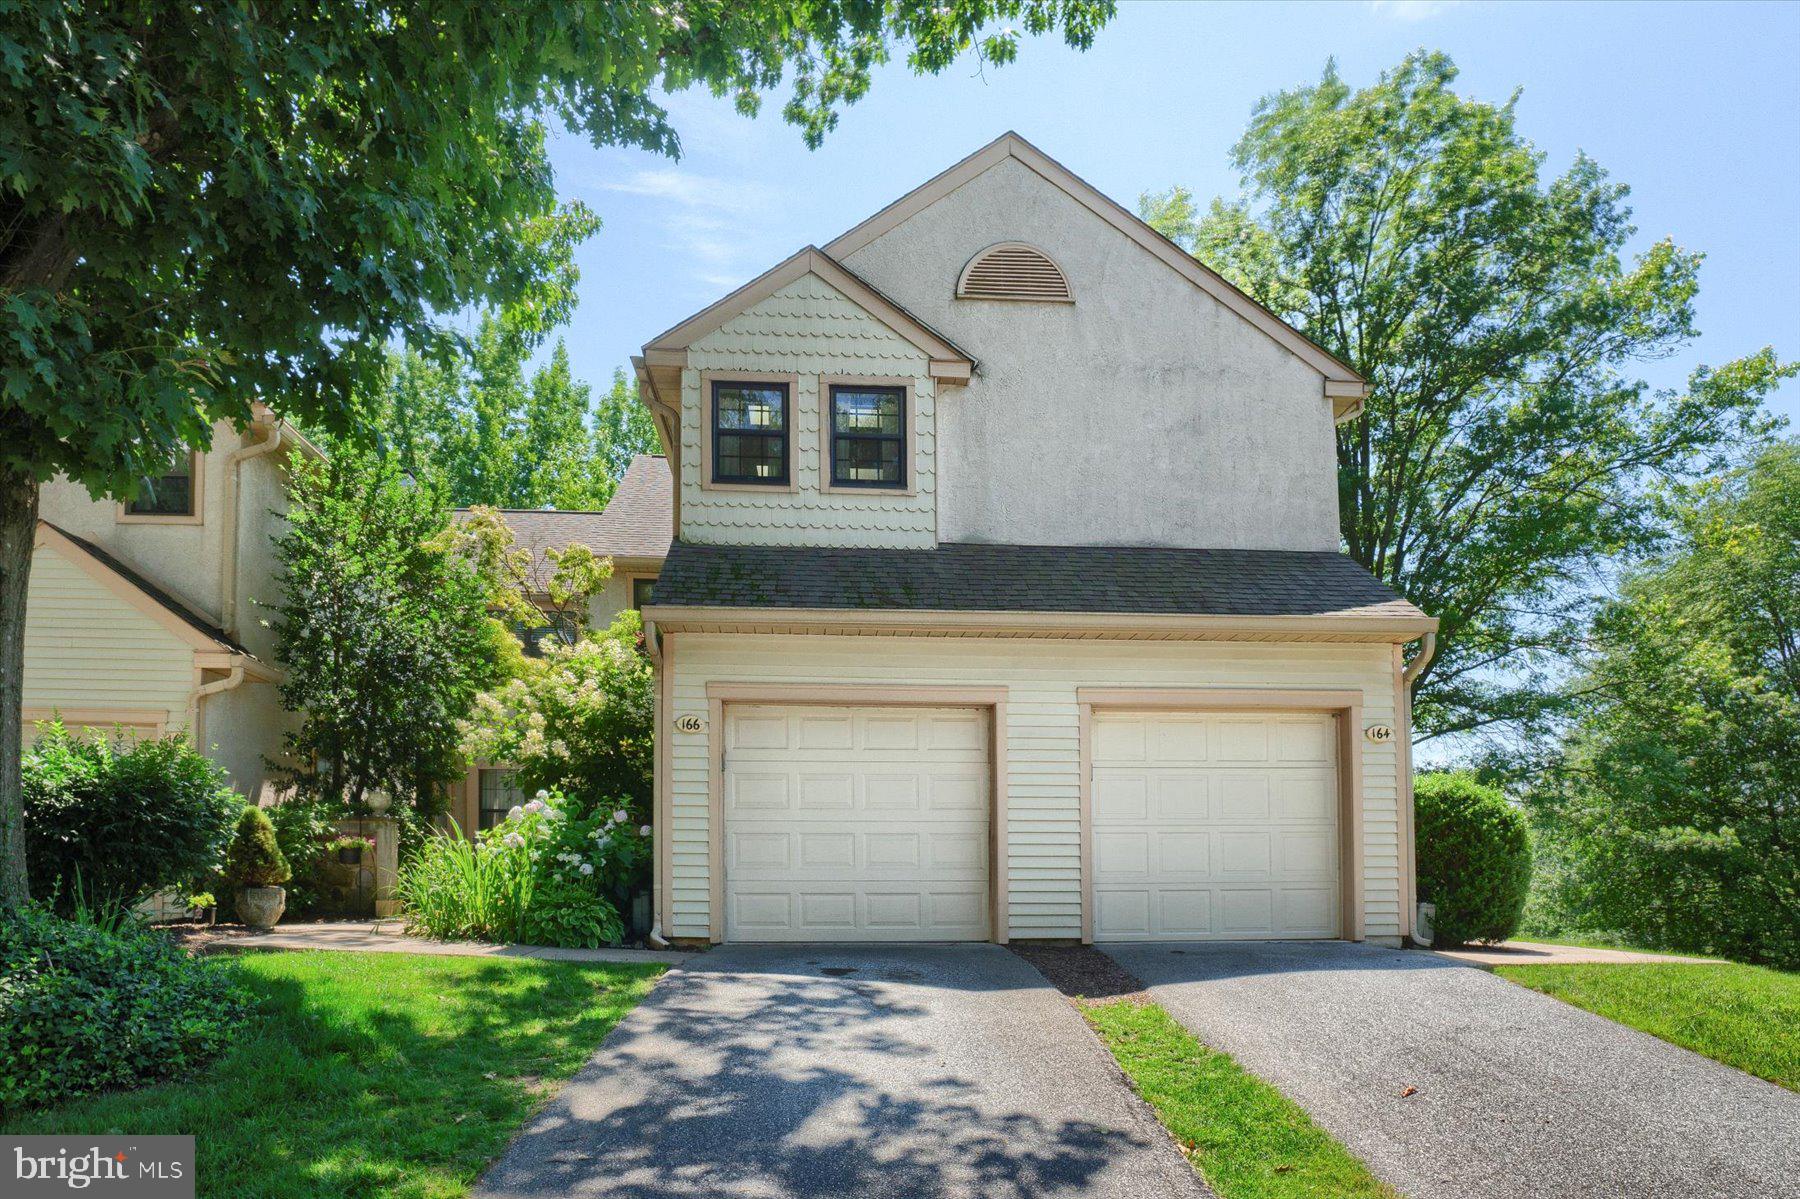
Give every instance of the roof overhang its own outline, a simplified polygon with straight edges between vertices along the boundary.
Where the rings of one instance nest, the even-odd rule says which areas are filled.
[[[958,385],[967,383],[976,365],[972,357],[817,247],[808,246],[733,292],[653,339],[643,347],[643,370],[649,372],[659,397],[679,396],[679,371],[685,366],[688,348],[738,315],[809,273],[823,279],[928,357],[930,377],[942,384]],[[669,371],[674,371],[674,390],[669,389]]]
[[[1436,630],[1439,622],[1430,616],[1378,617],[1347,615],[1281,616],[1168,615],[1117,613],[1068,613],[886,609],[822,609],[668,606],[652,604],[643,608],[643,619],[662,633],[701,632],[752,633],[788,633],[941,637],[987,636],[1020,639],[1169,640],[1402,643]]]

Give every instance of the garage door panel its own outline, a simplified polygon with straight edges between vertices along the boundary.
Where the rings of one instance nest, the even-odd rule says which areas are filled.
[[[725,933],[732,940],[976,940],[988,938],[989,781],[987,720],[978,710],[730,705],[726,708]]]
[[[1340,892],[1335,720],[1325,714],[1248,712],[1194,713],[1119,712],[1098,714],[1093,724],[1092,831],[1096,938],[1101,940],[1314,937],[1338,936]]]

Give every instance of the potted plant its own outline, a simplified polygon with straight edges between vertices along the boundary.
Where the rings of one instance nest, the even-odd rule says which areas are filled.
[[[241,920],[252,928],[265,930],[275,925],[285,909],[286,892],[282,886],[291,876],[290,866],[277,844],[273,826],[267,814],[261,808],[251,807],[241,814],[228,852],[225,871],[227,879],[239,888],[236,901],[236,910]]]

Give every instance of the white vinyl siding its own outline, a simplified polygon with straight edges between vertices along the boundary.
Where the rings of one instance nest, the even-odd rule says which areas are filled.
[[[935,391],[926,355],[822,279],[807,274],[692,344],[682,376],[681,489],[682,538],[699,543],[821,545],[926,549],[936,544]],[[911,379],[915,411],[905,414],[913,452],[910,494],[824,490],[830,467],[821,433],[820,379],[823,375]],[[711,437],[711,396],[703,393],[702,372],[727,381],[731,372],[798,374],[798,382],[789,398],[789,436],[795,439],[793,487],[709,489],[702,485],[702,440]]]
[[[976,709],[732,704],[725,706],[726,766],[723,789],[727,941],[943,941],[988,939],[990,766],[986,715]]]
[[[1096,711],[1091,727],[1095,940],[1162,940],[1334,938],[1340,935],[1337,733],[1335,717],[1319,713]]]
[[[28,590],[24,656],[24,709],[34,712],[125,711],[160,714],[165,732],[187,725],[194,686],[194,651],[154,619],[137,609],[50,547],[39,547],[34,554]]]
[[[1005,855],[1009,903],[1004,917],[1010,937],[1079,937],[1081,929],[1079,686],[1266,688],[1360,690],[1364,724],[1396,722],[1392,647],[1384,644],[1324,644],[707,634],[677,633],[671,715],[708,716],[708,682],[849,683],[1006,688]],[[707,937],[710,926],[708,859],[708,733],[671,735],[671,932],[681,937]],[[1400,935],[1399,825],[1396,805],[1395,746],[1359,739],[1363,776],[1364,934],[1390,938]]]

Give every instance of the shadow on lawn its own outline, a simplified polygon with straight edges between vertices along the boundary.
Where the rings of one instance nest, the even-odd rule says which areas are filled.
[[[909,1027],[929,1013],[893,989],[849,979],[767,974],[752,1000],[703,968],[670,974],[560,1099],[538,1117],[482,1183],[481,1196],[600,1196],[631,1199],[677,1195],[962,1196],[1009,1199],[1053,1193],[1082,1193],[1119,1154],[1141,1151],[1145,1140],[1084,1121],[1043,1119],[1028,1113],[1033,1095],[1002,1096],[1007,1112],[996,1114],[992,1094],[932,1063],[963,1056],[961,1048],[932,1044]]]

